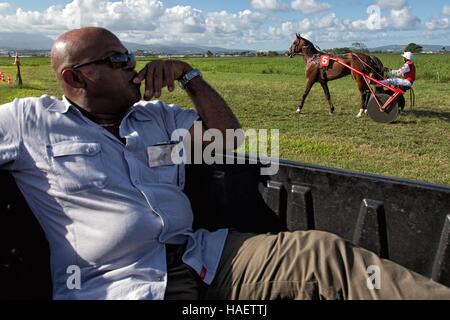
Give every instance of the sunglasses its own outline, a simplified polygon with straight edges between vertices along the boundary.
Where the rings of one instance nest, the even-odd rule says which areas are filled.
[[[114,54],[105,58],[92,61],[80,64],[74,65],[72,68],[75,70],[80,68],[86,66],[93,64],[102,64],[107,63],[114,69],[132,68],[134,69],[136,65],[136,59],[134,54],[132,53],[114,53]]]

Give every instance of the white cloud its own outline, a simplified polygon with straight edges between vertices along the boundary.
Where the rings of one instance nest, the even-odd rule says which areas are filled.
[[[284,22],[278,27],[272,27],[274,26],[269,27],[268,31],[271,36],[281,39],[290,37],[295,34],[298,33],[302,34],[303,33],[309,32],[312,27],[312,23],[310,19],[306,18],[299,22],[294,22],[288,21]]]
[[[326,14],[328,15],[322,17],[315,22],[315,27],[319,28],[320,29],[325,29],[329,28],[338,27],[340,23],[340,22],[335,13],[333,12],[334,13]]]
[[[375,5],[380,7],[380,9],[384,9],[389,10],[389,16],[387,17],[380,16],[381,20],[379,22],[378,27],[385,29],[391,28],[396,29],[411,29],[416,27],[420,24],[421,20],[416,16],[412,12],[411,7],[408,6],[408,2],[405,0],[376,0],[374,3]]]
[[[38,11],[18,9],[13,14],[1,10],[10,8],[9,2],[0,2],[0,32],[7,31],[38,32],[54,38],[58,35],[72,28],[89,25],[107,27],[125,41],[151,44],[189,43],[226,47],[243,48],[247,44],[269,47],[281,44],[290,40],[297,32],[307,35],[314,41],[334,42],[354,41],[365,42],[379,38],[393,37],[408,29],[418,30],[424,26],[430,31],[436,29],[450,29],[450,4],[442,7],[442,16],[420,25],[420,19],[414,15],[406,0],[370,0],[382,9],[378,28],[374,28],[375,13],[369,12],[367,16],[351,20],[344,17],[338,17],[336,13],[329,11],[321,14],[310,16],[294,21],[278,20],[285,14],[278,11],[289,10],[287,3],[294,9],[305,14],[320,12],[331,7],[327,0],[253,0],[247,3],[252,9],[235,12],[225,11],[207,12],[188,5],[165,6],[162,0],[74,0],[67,4],[50,6],[46,9]]]
[[[206,21],[208,31],[212,34],[220,35],[227,34],[243,34],[247,30],[254,28],[258,28],[265,20],[265,16],[259,13],[253,12],[249,10],[239,12],[238,14],[226,12],[228,11],[212,12],[208,13]]]
[[[203,36],[203,40],[207,40],[209,44],[211,44],[228,47],[242,47],[243,44],[251,44],[260,41],[265,41],[270,40],[268,34],[261,31],[261,27],[267,19],[266,15],[258,12],[254,12],[250,10],[245,10],[237,13],[231,13],[226,11],[212,12],[208,13],[206,20],[206,31]]]
[[[353,29],[351,20],[343,20],[341,21],[333,19],[333,14],[328,16],[328,23],[318,24],[320,19],[304,19],[299,22],[285,22],[280,25],[280,27],[270,27],[268,33],[274,38],[284,40],[288,42],[294,37],[295,33],[299,33],[309,39],[315,44],[317,45],[321,43],[324,44],[332,42],[335,43],[342,43],[341,47],[354,42],[360,42],[377,41],[395,36],[395,33],[390,33],[382,31],[369,33],[364,31]]]
[[[251,4],[253,8],[257,10],[268,11],[282,11],[287,9],[287,5],[285,3],[281,2],[278,0],[251,0]]]
[[[206,30],[206,26],[205,19],[202,15],[201,11],[190,6],[177,6],[170,8],[166,9],[165,14],[160,18],[161,26],[165,27],[169,33],[201,33]]]
[[[268,32],[271,35],[279,39],[284,39],[288,38],[297,33],[304,34],[308,34],[312,40],[314,39],[315,31],[323,32],[321,30],[333,30],[337,31],[346,29],[342,22],[338,19],[335,13],[331,13],[324,16],[315,18],[314,19],[306,18],[298,22],[294,22],[288,21],[284,22],[278,27],[269,27]]]
[[[366,30],[367,31],[374,31],[381,30],[388,27],[388,22],[386,18],[382,15],[381,8],[376,5],[371,5],[366,11],[368,15],[367,19],[362,19],[351,21],[348,19],[346,19],[342,22],[351,29],[362,31]]]
[[[129,0],[110,2],[99,0],[75,0],[63,6],[61,5],[51,6],[43,11],[27,11],[20,8],[14,14],[2,16],[2,23],[0,26],[0,30],[16,31],[19,30],[35,31],[53,34],[57,34],[61,32],[72,28],[89,25],[106,27],[114,31],[130,29],[141,30],[152,30],[156,28],[155,22],[160,16],[164,14],[164,9],[161,1],[153,0]]]
[[[397,9],[397,10],[402,8],[406,6],[406,0],[376,0],[375,3],[375,5],[377,5],[381,7],[382,8],[390,7],[391,8]]]
[[[268,33],[273,37],[279,39],[288,39],[296,33],[308,33],[312,39],[318,41],[335,42],[364,41],[375,40],[388,37],[388,33],[394,36],[399,32],[392,32],[392,30],[412,29],[418,26],[420,19],[414,16],[409,8],[404,1],[393,1],[388,11],[389,15],[387,16],[380,15],[381,12],[369,11],[367,19],[352,20],[348,19],[341,19],[333,12],[313,19],[307,18],[297,22],[285,21],[278,26],[273,26],[268,29]],[[397,9],[393,8],[403,4],[406,5]],[[440,22],[439,26],[445,26],[444,22]]]
[[[426,28],[430,31],[441,29],[450,29],[450,19],[446,17],[442,17],[444,18],[436,18],[429,21],[425,23]],[[445,5],[442,9],[442,14],[445,16],[450,16],[450,5]]]
[[[336,33],[330,32],[322,35],[317,39],[320,41],[325,41],[344,42],[350,44],[354,42],[360,42],[379,41],[393,36],[392,33],[383,32],[377,33],[369,33],[353,31],[347,31]]]
[[[442,10],[443,15],[448,16],[450,16],[450,5],[444,5],[443,9]]]
[[[9,8],[10,8],[10,4],[7,2],[0,2],[0,11],[5,10]]]
[[[172,42],[183,43],[212,44],[226,47],[231,46],[241,47],[243,43],[252,43],[268,39],[268,34],[261,31],[261,27],[267,20],[267,16],[263,13],[250,10],[245,10],[235,13],[225,11],[205,13],[191,6],[176,6],[165,8],[162,1],[152,0],[123,0],[119,1],[97,0],[75,0],[65,5],[51,6],[44,10],[34,11],[19,9],[13,14],[0,14],[0,31],[37,32],[55,38],[63,32],[84,26],[98,26],[107,28],[115,33],[123,40],[149,44],[154,43],[168,43]]]
[[[330,4],[326,3],[318,3],[314,0],[293,0],[291,3],[291,7],[295,10],[300,11],[306,14],[314,13],[328,9],[331,7]]]
[[[440,19],[436,19],[432,20],[429,21],[425,24],[427,29],[431,31],[433,30],[442,29],[450,29],[450,19],[448,18],[444,18]]]
[[[393,27],[401,29],[405,29],[412,28],[416,27],[420,22],[420,19],[412,14],[411,9],[405,6],[399,9],[392,9],[390,15],[391,19],[390,23]]]

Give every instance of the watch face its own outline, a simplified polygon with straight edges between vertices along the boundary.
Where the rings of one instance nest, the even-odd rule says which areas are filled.
[[[181,87],[185,87],[188,82],[195,78],[199,76],[201,76],[201,72],[197,69],[193,69],[190,71],[185,75],[183,77],[180,82],[180,84],[183,86]]]
[[[187,75],[187,80],[191,80],[197,76],[199,75],[199,74],[198,70],[194,69],[190,71]]]

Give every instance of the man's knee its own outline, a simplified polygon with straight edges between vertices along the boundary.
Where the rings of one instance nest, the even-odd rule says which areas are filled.
[[[300,264],[304,264],[306,260],[311,264],[314,260],[324,263],[330,259],[341,260],[347,256],[348,256],[351,244],[341,237],[335,234],[323,231],[312,230],[310,231],[298,231],[288,232],[284,234],[286,247],[288,247],[290,252],[286,257],[294,257]]]
[[[323,246],[332,247],[344,245],[346,244],[346,240],[336,234],[324,231],[316,230],[311,230],[307,231],[293,231],[296,236],[304,239],[304,241],[310,242],[316,245]]]

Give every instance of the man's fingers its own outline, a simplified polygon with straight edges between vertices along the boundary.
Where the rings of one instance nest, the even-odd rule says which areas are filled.
[[[174,64],[173,61],[156,60],[150,63],[142,70],[138,74],[133,81],[136,83],[140,83],[145,79],[146,83],[145,86],[144,99],[149,100],[153,97],[157,98],[161,97],[163,87],[167,86],[169,91],[171,92],[175,90],[175,81],[180,70],[179,66]]]
[[[153,77],[153,95],[157,98],[161,97],[162,86],[163,88],[164,72],[164,63],[160,63],[156,65],[155,71]]]
[[[165,72],[165,76],[169,92],[170,92],[174,91],[175,87],[174,86],[174,80],[175,82],[174,75],[173,64],[171,63],[167,63],[166,65]]]
[[[149,100],[153,97],[154,93],[154,84],[153,86],[154,81],[155,65],[153,64],[149,65],[148,64],[146,75],[146,82],[144,96],[144,100]]]
[[[146,65],[136,76],[133,80],[133,83],[138,84],[142,82],[145,78],[148,70],[148,65]]]

